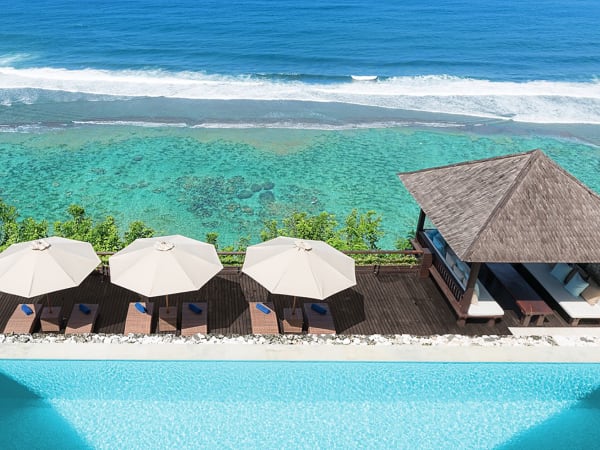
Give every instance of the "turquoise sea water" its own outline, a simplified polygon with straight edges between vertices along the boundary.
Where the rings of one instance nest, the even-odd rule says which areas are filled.
[[[34,361],[2,360],[0,365],[0,444],[3,449],[157,448],[262,448],[361,448],[380,449],[399,448],[442,449],[594,448],[600,437],[600,367],[596,364],[503,364],[255,362]]]
[[[114,215],[122,226],[139,218],[164,234],[179,233],[202,239],[209,230],[219,232],[221,245],[232,244],[243,235],[256,241],[264,219],[279,219],[292,210],[335,212],[341,221],[353,208],[380,212],[386,237],[379,244],[386,248],[415,228],[416,207],[394,175],[400,171],[541,148],[597,192],[600,188],[597,175],[600,157],[600,26],[600,2],[589,0],[478,1],[452,0],[390,2],[293,0],[173,1],[150,0],[79,2],[71,0],[16,2],[0,0],[4,20],[0,32],[0,198],[18,207],[21,215],[50,220],[65,219],[67,205],[78,202],[95,218]],[[374,82],[354,82],[350,75],[378,75]]]
[[[461,161],[541,148],[562,165],[594,189],[600,192],[600,149],[572,140],[546,137],[475,134],[457,130],[442,132],[429,129],[394,128],[347,130],[255,129],[196,129],[88,126],[35,133],[0,134],[0,151],[2,155],[0,197],[17,207],[22,215],[65,221],[68,204],[82,204],[93,217],[114,214],[121,226],[139,218],[163,234],[177,233],[201,239],[210,231],[218,231],[222,245],[236,242],[240,237],[248,236],[257,243],[265,219],[283,217],[295,210],[317,213],[324,211],[335,212],[340,222],[354,207],[363,212],[372,209],[381,214],[386,235],[379,244],[383,248],[392,248],[394,240],[411,232],[416,225],[418,207],[396,176],[398,172]]]

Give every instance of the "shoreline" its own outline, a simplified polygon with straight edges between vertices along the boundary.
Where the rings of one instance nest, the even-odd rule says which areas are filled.
[[[0,335],[0,359],[81,360],[131,360],[262,361],[328,361],[365,362],[455,362],[576,363],[600,363],[600,328],[585,329],[581,328],[573,332],[562,332],[558,329],[549,329],[552,334],[541,335],[485,336],[443,335],[424,337],[405,335],[340,335],[336,336],[314,335],[239,336],[205,335],[182,337],[171,335],[111,335],[95,334],[76,336],[52,335]]]

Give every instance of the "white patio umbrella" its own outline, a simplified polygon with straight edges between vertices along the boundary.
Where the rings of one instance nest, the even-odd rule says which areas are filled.
[[[0,254],[0,291],[28,298],[46,294],[49,308],[51,310],[48,293],[78,286],[101,262],[90,243],[59,237],[50,237],[42,239],[14,244],[10,246]]]
[[[271,293],[295,296],[292,311],[295,311],[296,297],[304,297],[322,300],[340,291],[356,285],[355,268],[355,260],[322,241],[308,240],[286,237],[278,237],[268,241],[248,247],[242,271],[262,285]]]
[[[166,295],[166,305],[168,309],[168,295],[183,292],[198,290],[223,268],[213,245],[179,235],[169,236],[137,239],[128,246],[111,256],[109,260],[111,282],[131,290],[147,297]]]

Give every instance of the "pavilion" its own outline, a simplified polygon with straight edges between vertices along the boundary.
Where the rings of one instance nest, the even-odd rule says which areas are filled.
[[[539,150],[450,165],[399,174],[399,178],[421,207],[416,236],[421,243],[425,219],[429,220],[460,259],[472,264],[465,290],[454,295],[454,306],[459,318],[466,319],[474,288],[482,263],[591,263],[600,262],[600,197]],[[439,286],[443,290],[449,286]]]

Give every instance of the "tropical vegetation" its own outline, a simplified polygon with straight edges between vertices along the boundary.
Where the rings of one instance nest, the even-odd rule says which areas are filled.
[[[381,228],[381,217],[374,211],[360,212],[354,208],[340,225],[334,213],[325,212],[312,216],[304,212],[295,212],[279,221],[275,220],[266,221],[260,233],[260,240],[265,241],[281,235],[306,239],[323,240],[339,250],[365,252],[352,255],[358,263],[369,264],[416,264],[414,256],[398,253],[376,253],[379,241],[384,234]],[[16,208],[0,200],[0,251],[14,243],[43,238],[52,235],[90,242],[98,253],[110,253],[118,251],[136,239],[155,236],[156,231],[141,221],[130,222],[122,234],[114,217],[109,215],[99,222],[94,222],[81,205],[72,205],[67,208],[67,220],[54,222],[51,228],[47,220],[38,221],[30,217],[21,219]],[[223,263],[227,265],[240,264],[243,260],[243,255],[239,254],[245,250],[252,240],[251,236],[241,237],[235,244],[219,247],[218,234],[214,232],[206,233],[205,240],[215,245],[220,252]],[[399,238],[396,242],[396,249],[401,250],[410,248],[409,238]]]

